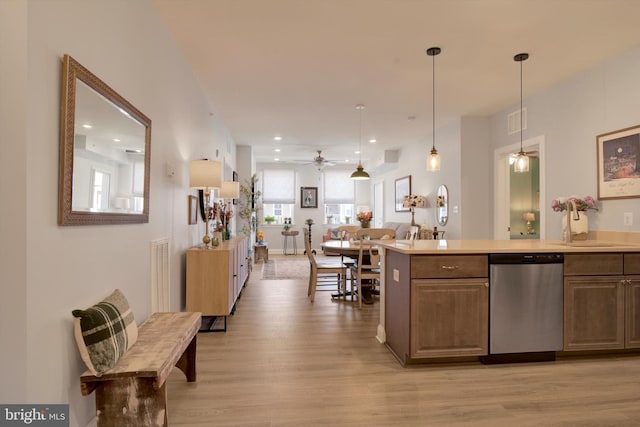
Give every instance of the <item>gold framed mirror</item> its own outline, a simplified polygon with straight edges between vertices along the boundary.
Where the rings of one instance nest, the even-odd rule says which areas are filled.
[[[61,131],[59,161],[59,198],[58,225],[88,225],[138,223],[147,223],[149,218],[149,199],[151,120],[96,76],[68,55],[64,55],[63,62],[61,109]]]

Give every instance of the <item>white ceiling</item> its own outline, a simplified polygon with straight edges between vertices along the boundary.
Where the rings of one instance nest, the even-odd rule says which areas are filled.
[[[238,144],[252,145],[258,162],[273,160],[276,145],[282,146],[281,159],[312,159],[320,148],[327,159],[356,161],[360,126],[356,104],[363,103],[363,160],[374,156],[376,150],[397,148],[418,141],[425,143],[425,159],[432,140],[432,59],[424,51],[431,46],[440,46],[443,52],[435,58],[436,126],[442,126],[459,116],[486,116],[519,104],[520,68],[512,56],[523,51],[531,55],[523,65],[524,97],[530,96],[599,63],[640,45],[640,0],[152,0],[213,103],[213,113],[221,118]],[[279,144],[273,140],[274,135],[284,138]],[[377,138],[377,144],[368,144],[368,138]]]

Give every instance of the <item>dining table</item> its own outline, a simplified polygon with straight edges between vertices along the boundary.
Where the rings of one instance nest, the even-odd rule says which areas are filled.
[[[327,252],[336,253],[343,257],[351,258],[357,262],[360,250],[360,240],[331,240],[322,243],[322,248]],[[340,291],[336,293],[332,293],[331,298],[340,298],[344,296]],[[368,295],[364,298],[365,303],[369,303],[370,295]]]

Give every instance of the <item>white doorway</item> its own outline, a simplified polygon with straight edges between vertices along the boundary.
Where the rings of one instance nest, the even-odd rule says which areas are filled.
[[[520,143],[504,147],[495,150],[494,155],[495,174],[494,176],[495,196],[494,211],[495,209],[494,222],[494,239],[510,239],[511,214],[510,179],[510,166],[509,158],[511,154],[516,153],[520,150]],[[537,152],[539,157],[539,195],[536,196],[539,201],[539,217],[536,228],[540,239],[546,239],[546,216],[543,204],[546,199],[545,188],[546,169],[545,152],[545,141],[544,134],[540,136],[528,139],[522,142],[523,148],[525,152]]]

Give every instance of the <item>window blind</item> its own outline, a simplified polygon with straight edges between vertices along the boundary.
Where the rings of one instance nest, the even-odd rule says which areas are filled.
[[[274,204],[272,203],[291,204],[295,204],[295,171],[291,170],[287,170],[267,169],[262,172],[263,177],[262,182],[262,191],[263,203]]]
[[[351,171],[343,170],[328,170],[324,172],[324,204],[346,204],[355,202],[355,181],[350,178],[351,174]]]

